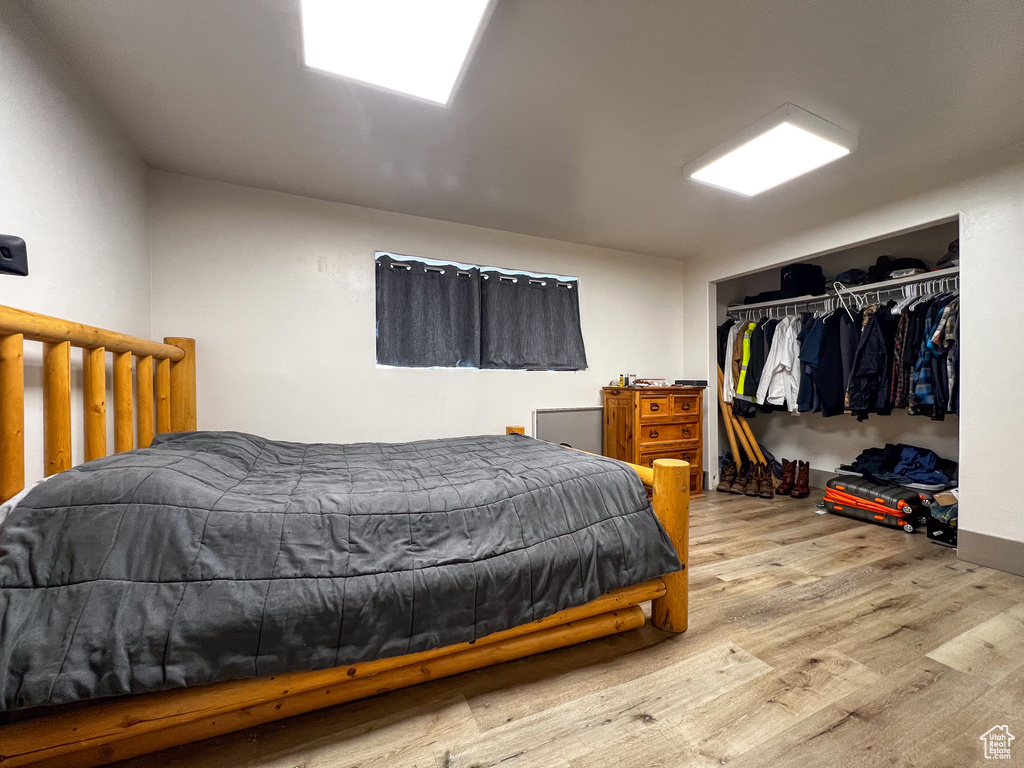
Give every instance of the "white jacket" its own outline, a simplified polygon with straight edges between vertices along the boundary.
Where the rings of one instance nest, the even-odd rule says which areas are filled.
[[[799,317],[787,316],[781,320],[775,330],[772,345],[765,363],[757,392],[757,402],[778,405],[786,404],[790,413],[798,413],[798,396],[800,384],[800,346],[797,339],[802,325]]]
[[[733,402],[735,393],[735,382],[733,381],[732,364],[732,359],[737,328],[742,324],[738,322],[728,329],[728,334],[727,343],[725,351],[725,361],[723,373],[723,398],[724,402],[729,403]]]

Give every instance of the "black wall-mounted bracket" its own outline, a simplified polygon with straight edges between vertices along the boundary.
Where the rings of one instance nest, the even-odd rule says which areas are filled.
[[[17,236],[0,234],[0,273],[28,276],[27,247],[25,241]]]

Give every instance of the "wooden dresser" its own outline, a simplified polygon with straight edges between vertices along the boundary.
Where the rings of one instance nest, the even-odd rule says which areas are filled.
[[[702,430],[703,388],[697,387],[603,387],[604,409],[603,452],[605,456],[649,467],[655,459],[664,458],[681,459],[690,463],[690,495],[701,495],[703,491],[703,447]]]

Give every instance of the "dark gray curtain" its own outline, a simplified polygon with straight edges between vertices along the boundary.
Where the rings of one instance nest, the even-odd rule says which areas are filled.
[[[569,370],[586,369],[587,364],[581,328],[577,281],[560,282],[553,278],[534,278],[523,274],[507,275],[483,269],[481,281],[481,368]]]
[[[454,265],[436,266],[417,261],[397,260],[382,254],[376,261],[377,363],[387,365],[421,367],[439,366],[454,367],[480,367],[480,269],[462,269]]]

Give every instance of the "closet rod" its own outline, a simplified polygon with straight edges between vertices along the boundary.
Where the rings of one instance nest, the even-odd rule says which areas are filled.
[[[951,278],[959,279],[959,267],[951,267],[901,278],[858,286],[850,286],[845,289],[854,294],[883,292],[906,285]],[[729,305],[726,310],[729,314],[740,311],[753,310],[772,307],[795,306],[802,306],[820,303],[837,298],[835,294],[811,295],[750,304]]]

